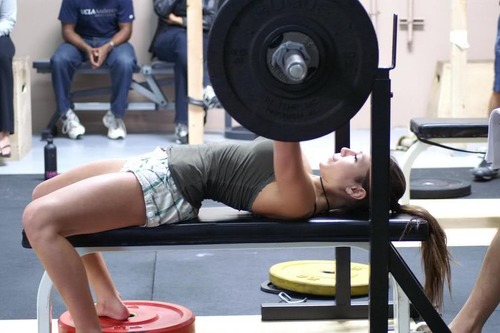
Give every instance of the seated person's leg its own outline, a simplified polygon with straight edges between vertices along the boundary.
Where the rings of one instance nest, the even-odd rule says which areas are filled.
[[[51,59],[52,73],[52,82],[57,104],[57,111],[63,121],[62,132],[63,134],[67,134],[71,139],[76,139],[85,133],[85,128],[81,125],[77,116],[71,108],[70,92],[72,79],[76,70],[84,60],[85,55],[74,46],[67,43],[62,43],[56,50]]]
[[[159,60],[163,61],[174,62],[175,102],[175,121],[176,127],[175,131],[177,143],[184,144],[188,143],[188,116],[187,93],[187,42],[186,29],[174,27],[170,27],[162,33],[156,38],[154,46],[154,52]]]
[[[186,62],[184,57],[180,57],[175,63],[175,73],[174,77],[175,85],[175,104],[176,110],[174,119],[176,126],[175,128],[176,142],[180,144],[184,144],[188,143],[188,114],[187,91],[187,79]]]
[[[203,35],[204,59],[204,69],[203,84],[204,88],[203,93],[203,98],[206,109],[216,108],[220,108],[222,107],[212,87],[208,70],[207,65],[207,52],[208,38],[208,34],[206,31]]]
[[[124,43],[114,48],[109,54],[106,60],[106,64],[110,67],[112,87],[111,104],[111,109],[106,114],[103,119],[103,123],[108,129],[108,137],[114,139],[125,138],[126,134],[126,128],[123,120],[127,106],[128,93],[132,82],[133,73],[136,66],[136,56],[132,45],[128,43]]]
[[[11,151],[10,134],[14,134],[14,117],[13,94],[13,69],[12,62],[15,50],[14,46],[9,36],[0,36],[0,158],[7,158],[11,156]]]

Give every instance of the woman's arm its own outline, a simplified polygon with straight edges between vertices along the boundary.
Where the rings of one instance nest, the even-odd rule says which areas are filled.
[[[173,11],[179,0],[153,0],[154,10],[157,15],[162,18],[168,18],[169,14],[171,14]]]
[[[306,169],[307,163],[304,163],[303,156],[301,150],[300,143],[296,142],[282,142],[274,141],[274,165],[275,181],[267,186],[256,199],[252,208],[254,213],[260,214],[269,217],[288,219],[293,219],[307,217],[312,215],[314,211],[314,205],[316,197],[315,191],[310,174]]]
[[[203,0],[202,17],[202,26],[204,31],[209,31],[215,19],[217,13],[218,7],[218,2],[215,0]],[[174,15],[172,8],[165,21],[170,24],[175,24],[187,28],[188,22],[187,15],[177,16],[179,15]],[[179,5],[180,6],[186,5],[182,1]]]
[[[203,30],[208,31],[212,26],[216,16],[218,9],[218,1],[216,0],[203,0],[203,9],[202,16],[203,14],[202,20]]]

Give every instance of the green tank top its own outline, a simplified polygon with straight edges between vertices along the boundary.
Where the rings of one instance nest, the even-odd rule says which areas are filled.
[[[250,211],[253,203],[259,192],[268,184],[274,180],[273,153],[273,144],[271,140],[265,139],[258,139],[248,142],[229,143],[225,142],[214,144],[172,146],[168,150],[169,167],[176,186],[187,201],[196,208],[200,208],[203,199],[209,199],[219,202],[236,209]]]

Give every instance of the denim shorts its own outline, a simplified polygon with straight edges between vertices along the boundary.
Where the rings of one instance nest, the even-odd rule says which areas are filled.
[[[500,16],[497,23],[497,33],[495,45],[495,52],[494,73],[494,83],[493,88],[494,92],[496,92],[500,93]]]
[[[165,224],[171,224],[177,222],[195,218],[198,214],[198,209],[194,208],[191,204],[184,199],[172,178],[168,164],[167,152],[163,149],[158,147],[154,151],[127,160],[121,170],[121,172],[132,172],[138,180],[142,188],[146,210],[146,220],[145,227],[153,227]]]

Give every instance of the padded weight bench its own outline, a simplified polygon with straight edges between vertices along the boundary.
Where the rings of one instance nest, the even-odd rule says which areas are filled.
[[[174,103],[169,101],[161,89],[161,85],[169,85],[173,84],[173,77],[164,78],[160,80],[156,79],[156,75],[172,75],[174,72],[174,64],[169,62],[155,61],[148,65],[137,65],[133,74],[144,76],[145,81],[139,81],[133,79],[130,89],[144,97],[150,102],[128,102],[127,110],[150,110],[171,109],[175,108]],[[71,93],[72,108],[76,111],[85,111],[110,110],[110,103],[104,102],[73,102],[77,98],[98,96],[111,93],[111,87],[100,87],[75,91]],[[109,74],[109,68],[105,65],[97,69],[92,69],[90,63],[84,62],[77,70],[75,74],[84,75]],[[49,134],[55,136],[57,133],[56,125],[60,115],[55,111],[46,127],[42,133],[42,140],[45,140]],[[51,64],[49,59],[33,61],[33,67],[39,73],[50,74],[52,69]]]
[[[156,251],[183,248],[266,248],[285,243],[289,246],[335,246],[337,250],[337,288],[336,302],[331,302],[292,304],[262,304],[262,320],[307,319],[344,319],[367,318],[368,307],[359,308],[350,302],[350,247],[354,246],[368,249],[370,244],[371,223],[367,219],[333,214],[300,221],[280,221],[257,217],[248,213],[242,213],[227,207],[202,208],[198,219],[171,225],[150,228],[132,227],[93,234],[74,236],[68,238],[82,256],[91,252],[121,251]],[[390,217],[390,240],[395,241],[421,241],[427,239],[428,235],[427,221],[408,215],[403,214]],[[45,272],[39,284],[37,303],[38,333],[50,333],[52,318],[51,306],[52,282]],[[409,302],[401,291],[398,295],[398,321],[401,328],[400,332],[409,332]],[[31,247],[23,231],[22,245],[26,248]]]
[[[418,156],[429,147],[436,144],[463,143],[483,142],[487,141],[488,131],[488,118],[415,118],[410,120],[410,131],[415,134],[417,140],[408,150],[405,154],[404,159],[400,164],[406,179],[406,191],[401,200],[401,204],[407,204],[410,199],[410,174],[413,163]]]

